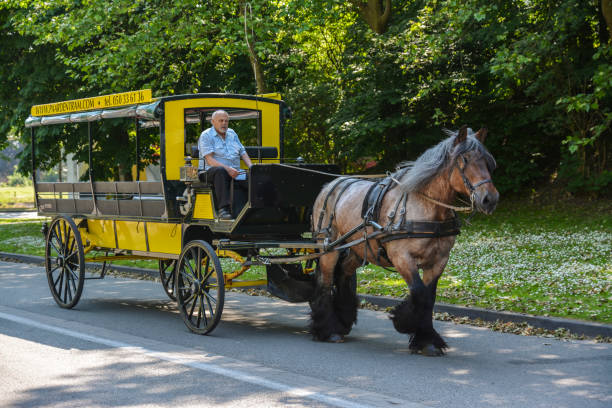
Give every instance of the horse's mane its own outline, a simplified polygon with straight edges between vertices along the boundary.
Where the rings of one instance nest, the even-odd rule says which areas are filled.
[[[490,172],[497,166],[495,160],[482,143],[475,137],[475,133],[470,129],[468,129],[468,135],[465,141],[456,145],[454,144],[458,131],[453,131],[446,129],[442,129],[449,137],[427,150],[418,158],[414,161],[409,161],[403,162],[398,165],[398,170],[394,174],[400,176],[400,185],[403,190],[407,192],[413,192],[421,190],[441,172],[454,162],[458,155],[471,151],[476,151],[484,157]]]

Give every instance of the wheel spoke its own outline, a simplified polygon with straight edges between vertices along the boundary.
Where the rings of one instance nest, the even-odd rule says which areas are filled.
[[[58,282],[62,276],[62,272],[60,269],[60,273],[57,275],[57,279],[53,279],[53,272],[58,270],[61,267],[57,266],[56,268],[50,271],[50,274],[53,281],[53,287],[56,288],[57,288],[57,284]]]
[[[194,293],[190,293],[188,297],[185,300],[184,298],[184,303],[187,304],[188,304],[195,298],[196,294]],[[189,287],[184,288],[187,289],[189,289]]]
[[[59,223],[57,225],[56,223],[53,229],[54,234],[57,238],[57,250],[59,255],[63,255],[62,248],[62,238],[61,229]]]
[[[70,301],[73,297],[73,295],[72,286],[74,283],[72,279],[72,275],[71,271],[67,268],[66,269],[66,292]],[[76,286],[75,288],[75,293],[76,291]]]
[[[202,275],[202,250],[199,248],[197,248],[196,251],[196,275],[198,279],[201,279]]]
[[[204,294],[206,297],[206,301],[210,312],[211,318],[214,318],[215,313],[214,315],[213,307],[211,303],[211,299],[216,306],[216,299],[212,298],[206,291]]]
[[[56,251],[57,255],[61,255],[61,253],[56,244],[54,241],[59,239],[56,234],[52,231],[51,234],[53,235],[49,237],[49,242],[55,251]]]
[[[210,275],[215,271],[214,266],[212,267],[210,267],[210,259],[208,256],[206,260],[205,270],[205,274],[206,274],[202,279],[203,282],[205,282],[209,279]]]
[[[71,232],[68,236],[67,238],[68,242],[67,248],[68,246],[66,253],[71,255],[66,255],[66,258],[72,256],[76,242],[76,240]]]
[[[211,295],[210,294],[209,292],[205,291],[204,292],[204,296],[205,294],[208,303],[210,304],[210,301],[216,305],[217,301],[216,298]]]
[[[193,298],[193,302],[191,306],[191,309],[188,315],[189,316],[189,320],[192,320],[193,314],[197,301],[197,296],[198,295],[194,294],[190,297]],[[186,303],[188,303],[187,301]]]
[[[67,261],[75,255],[79,256],[78,255],[78,250],[73,250],[75,251],[68,253],[70,254],[66,256],[65,259]]]
[[[56,290],[59,295],[61,295],[61,293],[63,285],[64,278],[64,274],[63,267],[60,271],[59,276],[60,277],[58,285],[56,286]]]
[[[58,235],[59,241],[59,245],[61,252],[62,255],[66,254],[65,253],[65,236],[63,226],[64,224],[61,220],[57,225]]]
[[[197,278],[196,277],[196,276],[193,268],[191,264],[190,260],[186,259],[184,264],[188,266],[191,273],[192,279],[192,281]]]
[[[68,277],[65,268],[63,268],[62,272],[65,276],[64,280],[63,281],[63,293],[64,291],[63,302],[66,303],[67,301],[68,283]]]
[[[180,275],[184,277],[188,282],[189,283],[193,282],[194,280],[193,276],[188,274],[188,273],[182,270],[180,271]]]
[[[196,326],[200,328],[200,324],[202,316],[203,306],[202,304],[201,293],[196,300],[196,304],[199,299],[199,302],[197,318]]]
[[[79,279],[78,276],[70,266],[67,263],[66,268],[68,271],[68,277],[74,291],[76,294],[77,288],[76,283],[78,280]]]
[[[168,275],[166,280],[165,270],[164,272],[164,278],[163,283],[165,287],[170,287],[168,286],[170,282],[170,280],[172,275]]]
[[[68,227],[68,223],[64,220],[62,220],[63,230],[63,239],[64,237],[63,244],[64,253],[65,255],[69,242]]]
[[[210,279],[211,276],[215,271],[214,267],[211,267],[209,271],[208,271],[206,275],[203,279],[203,280],[201,281],[206,282]]]
[[[206,311],[204,305],[204,298],[202,294],[200,294],[200,301],[201,307],[203,310],[202,315],[203,313],[204,322],[205,326],[208,326],[208,319],[206,315]],[[211,320],[214,316],[211,312]]]

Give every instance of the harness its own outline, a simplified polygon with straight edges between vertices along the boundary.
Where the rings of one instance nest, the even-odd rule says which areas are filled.
[[[367,263],[368,251],[375,253],[370,245],[370,240],[376,240],[379,248],[376,257],[376,264],[380,264],[380,259],[383,258],[390,263],[382,244],[395,240],[409,238],[436,238],[460,235],[461,221],[457,215],[456,211],[468,211],[473,212],[476,187],[486,183],[492,183],[491,179],[482,180],[473,185],[466,176],[464,170],[468,162],[463,156],[459,156],[449,171],[449,179],[454,166],[457,168],[469,193],[471,203],[470,207],[454,207],[422,195],[428,200],[453,210],[453,217],[442,221],[424,221],[404,220],[408,193],[404,192],[396,201],[392,211],[387,215],[388,221],[383,227],[378,222],[382,202],[386,194],[398,185],[398,180],[407,172],[408,168],[401,170],[396,179],[390,175],[376,182],[369,188],[363,201],[361,214],[362,222],[333,242],[329,242],[331,231],[331,226],[335,217],[336,206],[343,193],[353,184],[363,180],[359,178],[352,178],[344,177],[336,180],[327,193],[319,218],[314,237],[323,239],[323,252],[345,250],[365,242],[363,264]],[[337,195],[326,227],[322,228],[322,222],[325,216],[329,200],[332,195],[342,185]],[[363,232],[363,236],[351,242],[345,242],[357,232]],[[459,157],[463,160],[464,167],[459,166]],[[374,231],[367,233],[367,227],[373,227]]]

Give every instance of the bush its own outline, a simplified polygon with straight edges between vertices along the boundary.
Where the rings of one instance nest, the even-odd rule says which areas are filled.
[[[13,187],[22,186],[30,186],[32,183],[30,178],[25,176],[24,175],[20,173],[15,169],[14,173],[8,176],[7,179],[6,185],[9,186]]]

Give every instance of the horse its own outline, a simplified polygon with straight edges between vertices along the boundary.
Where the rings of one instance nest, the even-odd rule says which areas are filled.
[[[460,222],[455,211],[461,209],[451,205],[458,194],[470,196],[471,208],[488,215],[493,214],[499,199],[499,194],[492,181],[491,174],[496,166],[495,160],[483,144],[488,131],[484,128],[474,132],[465,125],[457,131],[444,130],[448,137],[426,151],[416,161],[400,163],[396,172],[379,182],[357,177],[341,177],[324,186],[314,202],[311,220],[313,236],[323,246],[317,263],[314,294],[310,302],[311,311],[310,330],[314,340],[341,343],[350,331],[357,318],[358,303],[353,276],[357,268],[370,262],[386,268],[393,267],[407,283],[410,293],[389,314],[396,330],[410,335],[409,347],[412,352],[430,356],[441,356],[449,346],[433,327],[433,312],[438,281],[445,268],[460,227]]]

